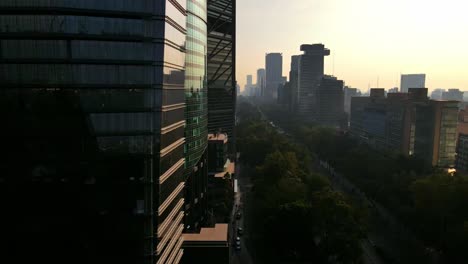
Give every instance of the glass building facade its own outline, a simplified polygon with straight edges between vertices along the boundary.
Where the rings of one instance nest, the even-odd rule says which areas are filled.
[[[236,82],[235,78],[236,74],[235,62],[236,54],[236,33],[235,21],[236,17],[236,0],[208,0],[208,110],[208,128],[210,133],[227,133],[230,139],[234,139],[235,116],[236,94]],[[230,141],[234,144],[235,140]]]
[[[185,151],[185,161],[186,192],[185,200],[186,204],[185,211],[185,226],[187,231],[196,231],[206,216],[206,207],[207,165],[207,142],[208,134],[207,130],[208,118],[207,84],[206,71],[207,65],[206,61],[207,47],[207,5],[206,0],[187,0],[187,31],[186,54],[186,73],[185,84],[186,106],[186,121],[185,136],[186,140]]]
[[[96,263],[178,263],[183,253],[181,249],[182,243],[184,192],[185,101],[189,82],[185,82],[187,6],[186,0],[1,0],[0,5],[0,108],[3,117],[1,135],[3,150],[9,156],[1,160],[0,191],[1,207],[9,212],[3,219],[1,245],[11,254],[22,261]],[[202,91],[199,76],[204,70],[204,66],[190,68],[193,83]],[[196,122],[205,122],[201,113],[193,117]],[[204,144],[196,138],[193,144]]]

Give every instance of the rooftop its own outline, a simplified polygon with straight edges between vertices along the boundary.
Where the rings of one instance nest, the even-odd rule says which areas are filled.
[[[222,142],[226,143],[228,142],[228,138],[227,134],[221,133],[217,133],[215,134],[208,134],[208,140],[211,141],[224,141]]]
[[[235,162],[230,162],[228,158],[228,161],[225,166],[225,170],[222,172],[216,173],[214,177],[217,178],[224,178],[227,172],[228,173],[231,175],[235,173]]]
[[[214,228],[202,228],[200,232],[201,233],[191,234],[183,234],[184,241],[187,242],[227,242],[228,240],[228,224],[216,224]]]

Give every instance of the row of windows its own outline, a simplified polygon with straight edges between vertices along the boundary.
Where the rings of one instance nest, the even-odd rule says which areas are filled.
[[[121,89],[83,89],[81,90],[67,90],[79,98],[79,108],[86,112],[96,112],[94,113],[105,112],[142,111],[156,110],[160,109],[161,105],[168,105],[184,103],[185,101],[184,89]],[[23,99],[23,102],[28,105],[33,101],[37,101],[41,96],[51,100],[51,95],[44,91],[40,94],[39,90],[36,94],[31,97],[31,101]],[[9,94],[12,96],[18,96],[20,92],[20,89],[9,89]],[[9,103],[18,103],[18,100],[8,100]],[[10,109],[12,107],[19,110],[19,106],[14,106],[10,105]],[[57,101],[61,98],[57,96]]]
[[[175,189],[180,183],[184,181],[183,175],[183,171],[180,167],[180,169],[173,173],[164,183],[160,185],[159,196],[161,203],[165,201],[168,197]],[[170,212],[171,210],[169,209],[165,209]]]
[[[166,38],[178,46],[183,47],[185,42],[185,34],[168,23],[161,20],[146,20],[102,17],[51,15],[2,15],[0,18],[0,33],[49,33],[72,34],[88,35],[109,36],[118,36],[137,37]],[[164,37],[163,32],[167,32]]]
[[[173,124],[183,120],[185,120],[184,117],[185,108],[184,107],[170,111],[162,112],[162,127],[166,127]]]
[[[184,157],[184,152],[183,148],[183,144],[173,150],[168,154],[163,157],[161,157],[160,164],[160,173],[163,174]]]
[[[93,129],[96,134],[139,134],[159,132],[160,126],[159,119],[159,115],[150,112],[146,113],[94,113],[90,114],[90,118]],[[163,127],[179,122],[184,120],[184,108],[174,110],[165,112],[162,113]],[[164,142],[165,146],[172,144],[175,140],[171,140],[176,137],[170,134]],[[183,133],[178,130],[178,136],[177,140],[183,137]]]
[[[92,125],[96,134],[133,134],[150,133],[154,133],[159,126],[157,117],[152,113],[92,113],[90,117]]]
[[[110,137],[98,137],[97,140],[98,146],[100,150],[105,153],[122,154],[139,154],[154,155],[154,148],[158,149],[158,145],[154,146],[153,140],[153,136],[114,136]]]
[[[65,59],[69,58],[76,59],[107,60],[129,60],[152,61],[165,61],[183,68],[185,61],[185,54],[169,45],[160,43],[122,42],[96,41],[78,41],[52,40],[0,40],[1,56],[6,59],[13,59],[17,58],[24,59]],[[70,54],[68,54],[68,43],[70,43]]]
[[[136,12],[155,12],[160,13],[163,8],[164,1],[152,0],[98,0],[100,1],[92,0],[69,1],[61,0],[2,0],[0,3],[0,7],[52,7],[75,8],[83,9],[102,10],[113,11]],[[185,1],[178,1],[185,9],[186,7]]]
[[[163,149],[180,139],[184,137],[184,127],[182,126],[165,134],[161,134],[161,149]]]
[[[160,84],[183,85],[185,80],[184,71],[167,67],[155,66],[108,65],[92,65],[82,64],[78,65],[66,64],[2,64],[0,67],[0,82],[4,83],[25,84],[29,84],[68,85],[72,84],[103,85],[145,85]],[[156,73],[164,71],[162,76]]]

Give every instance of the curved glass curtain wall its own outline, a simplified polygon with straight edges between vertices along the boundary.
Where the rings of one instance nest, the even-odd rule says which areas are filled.
[[[206,8],[206,0],[187,0],[187,7],[188,14],[187,19],[186,65],[186,76],[185,83],[186,105],[186,126],[185,130],[186,142],[185,153],[187,174],[199,162],[207,146],[207,91],[206,68],[207,37]]]

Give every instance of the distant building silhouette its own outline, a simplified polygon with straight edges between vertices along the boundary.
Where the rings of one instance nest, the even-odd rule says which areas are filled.
[[[442,100],[442,96],[445,91],[445,89],[438,88],[438,89],[433,90],[433,92],[432,92],[430,97],[432,98],[430,99],[437,100]]]
[[[269,100],[275,100],[279,97],[277,93],[279,85],[283,83],[282,67],[283,63],[282,53],[267,53],[266,56],[266,61],[265,65],[266,73],[266,89],[264,95],[264,99]]]
[[[265,96],[266,84],[266,73],[265,69],[258,69],[257,72],[256,92],[256,96],[263,97]]]
[[[297,112],[297,108],[299,92],[298,91],[299,67],[300,55],[293,55],[291,58],[290,70],[289,75],[289,87],[290,91],[288,95],[289,96],[288,101],[289,99],[289,110],[292,112]]]
[[[406,93],[407,93],[409,88],[425,88],[426,75],[424,74],[403,74],[405,75],[401,75],[400,90],[401,92]]]
[[[351,88],[346,86],[345,88],[344,86],[344,111],[349,115],[351,111],[351,99],[352,97],[356,97],[361,95],[360,91],[356,88]]]
[[[464,93],[458,89],[448,89],[448,91],[446,91],[442,92],[442,100],[450,100],[462,102],[463,100]]]

